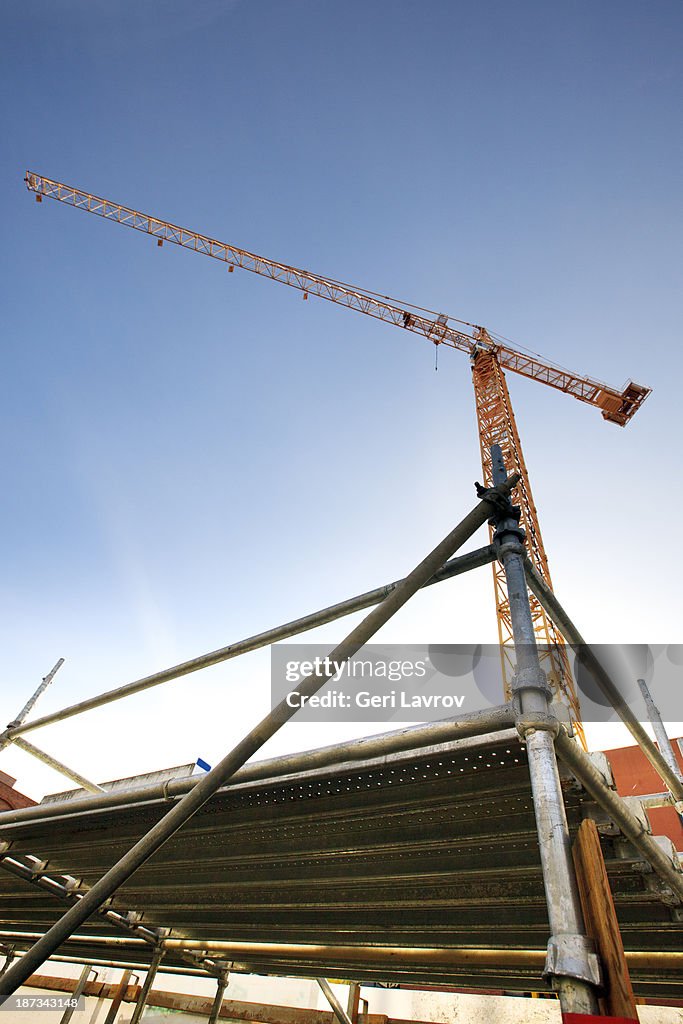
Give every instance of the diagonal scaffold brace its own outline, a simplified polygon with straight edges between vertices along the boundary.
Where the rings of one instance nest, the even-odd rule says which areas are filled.
[[[285,699],[268,713],[219,763],[94,884],[84,896],[49,929],[0,980],[0,998],[12,994],[108,899],[187,821],[203,806],[220,787],[288,721],[297,713]],[[330,661],[336,662],[335,668],[353,656],[444,564],[491,516],[497,503],[506,499],[519,480],[519,474],[514,474],[486,493],[472,510],[381,603],[364,618],[330,654]],[[310,697],[320,690],[331,677],[333,673],[308,675],[293,692]]]
[[[21,727],[27,717],[38,700],[51,684],[56,674],[64,663],[64,658],[59,658],[57,662],[43,679],[33,694],[13,721],[8,724],[5,730],[0,736],[0,751],[3,749],[11,742],[10,731]]]
[[[683,781],[674,762],[668,761],[652,740],[624,698],[616,681],[612,677],[583,636],[555,595],[542,578],[527,557],[524,566],[528,585],[546,612],[551,617],[569,645],[573,647],[579,659],[610,704],[616,711],[654,769],[667,786],[675,802],[683,802]]]
[[[0,748],[24,734],[84,713],[207,668],[276,643],[378,604],[401,585],[404,580],[396,580],[314,612],[154,673],[28,722],[24,721],[26,709],[0,736]],[[495,553],[490,544],[447,561],[421,586],[428,587],[495,561]],[[32,707],[36,698],[35,694],[27,708]],[[44,688],[45,679],[37,694]]]
[[[10,744],[14,744],[20,749],[37,759],[91,793],[102,793],[104,790],[53,756],[43,751],[14,733],[14,730],[20,730],[26,728],[25,721],[37,701],[51,684],[56,674],[64,663],[64,658],[60,658],[53,668],[42,680],[39,686],[16,717],[0,735],[0,751]]]

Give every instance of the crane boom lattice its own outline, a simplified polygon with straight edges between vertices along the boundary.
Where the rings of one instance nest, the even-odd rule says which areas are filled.
[[[472,355],[472,371],[485,487],[493,487],[493,478],[490,449],[495,444],[501,447],[508,474],[517,471],[522,477],[516,493],[520,511],[520,524],[526,534],[528,555],[548,586],[553,588],[538,516],[505,377],[495,355],[484,349]],[[555,695],[567,706],[578,738],[585,744],[579,704],[563,638],[534,595],[529,594],[531,613],[542,666]],[[511,681],[515,671],[514,647],[511,616],[504,570],[498,561],[492,563],[495,599],[504,685],[507,699],[512,698]],[[489,526],[491,540],[495,527]]]
[[[466,330],[457,329],[448,322],[454,318],[409,305],[401,305],[388,297],[267,258],[199,233],[34,173],[27,172],[25,180],[28,188],[40,199],[45,196],[155,237],[160,244],[166,241],[220,260],[230,267],[238,267],[283,283],[309,294],[343,305],[420,335],[438,345],[442,344],[471,354],[483,344],[488,345],[496,354],[501,367],[549,386],[600,409],[604,418],[623,426],[629,421],[652,390],[629,381],[620,391],[590,377],[579,375],[532,354],[497,341],[480,342],[481,329],[476,325],[457,320]]]
[[[599,409],[605,419],[624,427],[650,394],[650,388],[628,381],[620,391],[586,375],[579,375],[496,338],[477,325],[441,314],[265,257],[35,173],[28,171],[24,180],[39,202],[44,196],[154,237],[160,247],[165,241],[223,261],[231,272],[237,267],[282,283],[302,292],[306,300],[311,294],[420,335],[433,343],[469,353],[471,359],[485,485],[493,484],[489,450],[493,443],[502,447],[508,474],[517,471],[522,475],[519,487],[522,526],[526,532],[530,559],[550,588],[551,580],[539,523],[504,373],[507,370],[544,384]],[[580,739],[584,742],[579,707],[563,639],[534,596],[529,594],[536,636],[542,649],[545,669],[554,692],[567,706]],[[502,656],[504,685],[508,690],[514,669],[511,619],[503,568],[494,565],[495,600]]]

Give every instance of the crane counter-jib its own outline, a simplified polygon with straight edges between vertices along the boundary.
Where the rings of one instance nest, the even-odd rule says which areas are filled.
[[[467,329],[462,330],[450,323],[454,318],[410,305],[403,305],[388,297],[270,259],[38,174],[28,171],[24,177],[28,188],[40,200],[45,196],[155,237],[158,245],[168,242],[226,262],[230,271],[237,267],[286,284],[303,292],[304,298],[313,295],[344,306],[423,336],[434,343],[463,351],[474,357],[479,349],[494,352],[502,368],[545,384],[600,409],[604,418],[623,426],[629,421],[650,393],[650,388],[629,381],[621,391],[592,378],[571,372],[537,356],[494,341],[485,330],[467,322],[458,320]]]

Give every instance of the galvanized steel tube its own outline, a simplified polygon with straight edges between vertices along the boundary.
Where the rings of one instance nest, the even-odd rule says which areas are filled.
[[[524,564],[527,580],[530,588],[569,644],[574,648],[584,665],[632,735],[655,770],[665,783],[677,801],[683,800],[683,784],[678,776],[669,765],[623,698],[617,686],[570,618],[552,591],[547,585],[527,557]]]
[[[662,880],[682,902],[683,900],[683,872],[677,869],[659,846],[648,833],[643,830],[643,825],[632,813],[619,795],[607,787],[603,777],[589,758],[568,735],[562,728],[555,741],[558,753],[599,806],[607,813]]]
[[[318,976],[317,982],[326,997],[333,1012],[340,1024],[352,1024],[351,1020],[336,996],[328,981],[324,978]]]
[[[393,754],[503,731],[515,725],[515,714],[510,704],[461,715],[457,720],[446,720],[408,728],[344,743],[247,764],[231,777],[228,786],[263,780],[274,780],[287,775],[297,775],[345,762],[354,762],[389,756]],[[44,819],[55,819],[141,803],[168,802],[181,796],[193,789],[201,779],[196,777],[187,777],[127,790],[104,791],[102,795],[74,797],[68,800],[50,802],[29,807],[3,811],[0,817],[0,837],[12,832],[11,826]]]
[[[129,1024],[138,1024],[141,1018],[148,1001],[156,975],[165,952],[162,947],[158,946],[154,950],[151,962],[137,1000],[133,1014],[130,1020]]]
[[[41,750],[21,737],[22,736],[12,737],[9,741],[38,760],[84,789],[93,794],[106,792],[100,786],[90,781],[80,774],[67,766],[51,755]]]
[[[499,559],[504,567],[517,665],[511,687],[521,706],[520,727],[526,738],[529,770],[550,928],[552,939],[586,936],[572,860],[569,832],[552,735],[546,728],[523,729],[523,722],[548,719],[549,706],[545,676],[540,665],[525,576],[522,535],[515,517],[500,510],[497,515],[495,540],[498,545]],[[595,988],[590,982],[558,971],[551,974],[552,983],[559,996],[562,1011],[588,1014],[597,1012],[598,1006]],[[494,483],[499,484],[507,477],[501,448],[495,444],[491,449]],[[587,962],[583,971],[584,978],[590,977]]]
[[[683,783],[683,777],[664,723],[648,687],[646,680],[638,678],[638,684],[644,700],[650,722],[654,732],[656,741],[661,755],[677,778]]]
[[[398,580],[235,643],[189,660],[34,720],[14,727],[12,723],[0,737],[0,744],[22,734],[66,719],[156,686],[264,647],[378,604],[406,581]],[[489,545],[448,561],[417,589],[426,587],[490,563],[496,558],[493,548]]]
[[[9,723],[6,730],[0,737],[0,751],[10,742],[8,730],[19,727],[25,720],[40,697],[50,685],[58,671],[64,663],[64,658],[60,658],[48,674],[44,677],[36,690],[13,721]]]

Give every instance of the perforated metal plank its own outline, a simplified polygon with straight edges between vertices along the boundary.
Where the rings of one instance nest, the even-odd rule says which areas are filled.
[[[171,928],[171,935],[196,941],[358,947],[358,960],[350,964],[328,957],[324,969],[339,977],[524,990],[543,988],[540,964],[517,966],[505,962],[510,950],[534,950],[542,960],[548,927],[524,745],[508,739],[453,744],[446,750],[406,753],[364,765],[338,765],[295,779],[283,778],[225,788],[119,890],[113,905],[142,912],[145,926]],[[10,855],[47,861],[46,870],[92,883],[165,813],[168,803],[131,805],[3,827],[0,815],[0,838],[11,842]],[[615,856],[614,839],[605,836],[603,844],[627,950],[681,950],[683,929],[632,864]],[[65,905],[23,880],[0,872],[0,932],[44,930],[62,914]],[[148,963],[149,952],[98,918],[81,930],[88,943],[67,943],[60,953]],[[411,949],[477,947],[499,951],[500,964],[411,963]],[[302,959],[300,952],[245,961],[245,965],[263,972],[312,975],[320,972],[320,959]],[[636,970],[633,977],[638,993],[683,997],[683,982],[671,972]],[[565,786],[569,827],[576,828],[588,803],[576,784]],[[403,951],[395,963],[371,964],[364,952],[368,946],[392,946]]]

